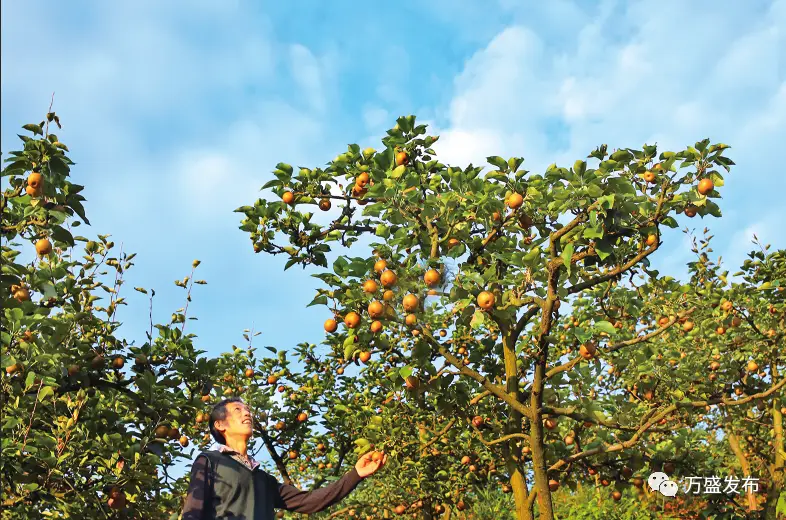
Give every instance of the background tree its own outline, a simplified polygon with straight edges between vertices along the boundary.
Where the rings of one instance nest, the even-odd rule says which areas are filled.
[[[1,471],[3,496],[2,518],[40,518],[41,513],[56,517],[125,517],[127,511],[146,518],[170,518],[180,507],[185,479],[170,479],[167,471],[196,434],[191,421],[202,403],[200,390],[210,381],[216,363],[200,357],[190,335],[184,332],[187,306],[174,312],[170,323],[152,325],[153,290],[150,294],[151,323],[145,344],[136,347],[118,336],[117,309],[123,304],[123,273],[133,265],[134,254],[123,251],[105,234],[93,239],[71,234],[83,223],[89,224],[83,206],[82,187],[69,181],[72,162],[66,155],[68,149],[49,128],[61,123],[51,107],[44,122],[23,126],[32,136],[20,135],[24,148],[11,153],[1,174],[8,187],[2,192],[2,298],[3,316],[1,332],[3,377],[0,381],[3,414]],[[185,289],[189,302],[195,281],[192,274],[176,284]]]

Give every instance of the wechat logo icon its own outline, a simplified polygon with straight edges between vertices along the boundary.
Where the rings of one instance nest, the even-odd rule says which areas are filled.
[[[653,491],[657,491],[664,496],[669,497],[676,497],[678,490],[678,484],[675,482],[670,480],[667,474],[660,472],[655,472],[650,475],[648,479],[648,484]]]

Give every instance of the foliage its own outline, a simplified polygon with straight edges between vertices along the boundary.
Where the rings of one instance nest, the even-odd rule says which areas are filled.
[[[61,123],[51,111],[44,122],[23,127],[34,136],[21,135],[23,150],[13,152],[1,174],[9,184],[2,196],[2,343],[2,366],[5,370],[0,386],[3,413],[2,460],[3,518],[38,518],[41,513],[56,517],[104,517],[111,512],[108,505],[113,488],[122,491],[111,503],[132,505],[137,514],[149,518],[168,518],[179,506],[184,483],[161,476],[181,453],[183,444],[198,434],[190,419],[202,405],[199,390],[212,379],[216,364],[201,357],[185,330],[186,316],[184,308],[174,313],[170,323],[151,326],[144,346],[134,346],[118,336],[117,308],[127,303],[121,293],[124,273],[133,266],[134,254],[119,250],[107,234],[93,239],[71,234],[82,223],[89,223],[84,213],[82,187],[69,181],[72,162],[65,153],[69,150],[49,129],[49,122]],[[192,275],[178,282],[190,295],[195,282]],[[151,312],[155,292],[150,292]]]
[[[435,501],[459,499],[437,485],[441,473],[456,487],[468,476],[456,457],[482,461],[469,476],[466,496],[485,486],[474,475],[494,473],[514,493],[517,518],[553,518],[550,482],[572,489],[595,473],[623,492],[633,479],[682,461],[678,472],[721,469],[712,433],[723,439],[717,414],[697,411],[717,404],[745,411],[754,400],[777,413],[783,358],[775,346],[783,336],[782,274],[776,267],[778,252],[763,276],[742,286],[711,282],[701,273],[685,285],[651,269],[649,258],[661,246],[660,227],[678,227],[677,217],[720,216],[718,188],[734,163],[722,154],[729,146],[702,141],[680,152],[658,152],[655,146],[612,151],[604,144],[569,168],[552,165],[541,175],[522,169],[522,158],[488,157],[492,172],[470,165],[465,168],[440,163],[432,146],[437,140],[410,116],[400,118],[384,139],[382,152],[351,145],[324,168],[297,168],[280,162],[266,186],[282,200],[259,200],[235,210],[244,215],[240,228],[249,234],[255,251],[286,256],[285,270],[294,265],[328,267],[328,256],[339,253],[330,270],[312,274],[324,284],[310,304],[327,306],[328,317],[346,326],[327,334],[329,374],[359,362],[365,406],[372,408],[397,401],[405,406],[368,435],[397,441],[390,451],[400,466],[409,465],[416,471],[410,478],[396,466],[386,494],[409,506],[416,497],[407,497],[405,490],[418,487]],[[724,347],[715,340],[708,350],[696,349],[720,315],[712,303],[725,294],[760,294],[757,305],[774,305],[766,335],[759,334],[729,357],[728,379],[753,357],[773,366],[745,382],[752,398],[729,404],[718,396],[715,380],[694,382],[697,371]],[[413,443],[430,446],[434,439],[449,452],[434,468],[428,450],[415,457],[406,448]],[[359,249],[363,236],[377,237],[371,256]],[[428,489],[415,486],[415,475],[427,475]],[[314,207],[332,212],[329,220],[315,216]],[[707,258],[689,266],[693,273],[707,266]],[[773,458],[774,475],[782,471],[782,459]],[[417,435],[405,426],[413,420],[419,425]]]
[[[108,234],[90,238],[73,234],[86,220],[81,186],[71,183],[68,150],[48,128],[60,120],[52,111],[43,123],[24,126],[23,150],[11,153],[1,176],[9,182],[2,194],[2,408],[2,518],[72,517],[177,518],[188,481],[168,476],[174,462],[208,445],[206,412],[220,397],[240,395],[255,412],[253,452],[271,455],[270,471],[303,488],[316,488],[348,471],[360,453],[382,449],[391,456],[387,467],[320,518],[393,518],[398,507],[413,518],[676,518],[744,518],[748,509],[759,509],[763,518],[775,518],[784,482],[783,412],[786,254],[758,244],[738,273],[731,275],[711,258],[710,235],[695,239],[686,282],[653,271],[649,258],[661,247],[660,227],[677,227],[681,218],[720,216],[718,189],[733,163],[723,155],[726,145],[701,141],[679,152],[599,148],[569,168],[552,165],[541,175],[524,170],[522,158],[488,157],[491,169],[442,165],[432,147],[436,141],[412,116],[399,118],[378,151],[353,145],[323,168],[298,168],[280,162],[266,187],[282,200],[258,200],[237,210],[255,251],[287,257],[286,267],[315,265],[320,286],[311,305],[326,307],[326,318],[345,324],[328,330],[322,345],[301,342],[293,348],[254,344],[258,331],[244,330],[246,344],[209,359],[186,330],[188,315],[198,262],[176,286],[185,292],[185,305],[166,323],[152,324],[153,289],[134,288],[150,297],[151,324],[141,347],[127,342],[119,333],[124,273],[133,266],[134,255],[117,248]],[[695,475],[755,475],[763,478],[763,492],[755,496],[660,501],[642,482],[652,470],[663,470],[677,478]],[[323,219],[310,210],[315,206],[328,211]],[[363,243],[374,236],[370,254]]]

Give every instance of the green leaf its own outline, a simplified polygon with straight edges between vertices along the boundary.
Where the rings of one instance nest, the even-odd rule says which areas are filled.
[[[40,285],[39,289],[46,298],[57,298],[57,293],[56,289],[54,285],[48,282],[44,282]]]
[[[326,305],[328,301],[328,299],[326,295],[318,295],[312,300],[313,301],[306,306],[309,307],[317,305]]]
[[[261,191],[274,187],[283,185],[282,181],[278,179],[274,179],[270,181],[269,181],[260,188],[260,192]]]
[[[485,178],[488,179],[493,180],[497,180],[503,182],[507,181],[508,179],[507,175],[499,171],[495,170],[486,174]]]
[[[36,376],[36,374],[32,371],[30,371],[27,375],[25,382],[25,389],[28,389],[32,387],[34,383]]]
[[[566,245],[563,249],[561,256],[569,276],[571,271],[571,258],[573,254],[574,250],[574,243],[572,242]]]
[[[35,135],[43,135],[43,130],[41,126],[37,124],[25,124],[22,128],[31,132]]]
[[[352,359],[353,354],[358,349],[354,340],[355,336],[348,336],[344,343],[344,360],[348,360]]]
[[[396,119],[397,123],[400,130],[405,133],[412,131],[412,125],[413,121],[408,117],[402,116]]]
[[[667,217],[661,220],[661,224],[671,228],[677,228],[679,224],[678,223],[673,217]]]
[[[68,165],[59,157],[56,156],[51,158],[48,164],[50,172],[63,176],[68,175],[69,169]]]
[[[606,239],[602,239],[596,242],[595,249],[601,261],[605,260],[613,251],[613,247]]]
[[[337,258],[334,262],[333,267],[335,273],[339,276],[346,276],[349,263],[346,257],[341,256]]]
[[[402,378],[402,379],[406,379],[408,377],[413,373],[413,369],[411,366],[407,365],[399,369],[399,373]]]
[[[504,172],[508,171],[509,166],[508,162],[501,157],[497,156],[487,156],[487,161],[491,164],[497,167],[500,171]]]
[[[477,309],[474,313],[470,322],[470,326],[474,329],[477,329],[481,327],[485,321],[485,313]]]
[[[541,250],[540,246],[538,246],[525,255],[522,259],[523,263],[531,265],[539,258],[542,251]]]
[[[70,246],[74,246],[75,242],[73,237],[71,233],[66,229],[60,226],[56,226],[52,228],[52,232],[51,236],[55,241],[65,243]]]
[[[615,200],[615,194],[613,193],[608,195],[598,198],[599,205],[608,209],[610,209],[613,207]]]
[[[86,224],[90,225],[90,221],[86,217],[84,208],[81,203],[77,200],[72,200],[69,197],[68,204]]]
[[[598,238],[602,238],[604,234],[602,227],[588,227],[583,230],[582,236],[589,239]]]
[[[284,163],[277,163],[276,168],[285,172],[290,175],[293,173],[293,168],[291,165]]]
[[[590,184],[587,188],[587,195],[588,195],[593,198],[597,198],[601,197],[602,194],[603,196],[603,190],[599,185],[595,184]]]
[[[633,159],[633,155],[627,150],[619,150],[610,155],[610,159],[619,162],[625,162],[629,161]]]
[[[9,322],[14,323],[18,323],[22,319],[24,315],[24,311],[19,308],[14,308],[12,309],[6,309],[6,314],[8,317]]]
[[[608,333],[608,334],[612,334],[616,332],[616,330],[613,325],[613,324],[607,321],[598,321],[600,322],[595,322],[594,327],[595,330]]]
[[[516,172],[525,159],[521,157],[511,157],[508,161],[508,165],[510,169],[510,171],[515,172]]]
[[[361,277],[365,275],[368,271],[368,267],[365,260],[361,258],[355,258],[349,265],[349,272],[350,276]]]
[[[54,388],[50,386],[44,386],[39,393],[38,397],[38,401],[41,402],[47,397],[54,394]]]
[[[384,238],[388,238],[390,235],[390,228],[387,226],[383,224],[378,224],[375,231],[376,236],[378,236]]]

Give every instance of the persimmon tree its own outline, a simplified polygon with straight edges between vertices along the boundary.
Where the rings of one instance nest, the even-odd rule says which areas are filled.
[[[783,486],[784,449],[782,404],[786,379],[782,376],[786,363],[783,347],[784,329],[784,291],[786,276],[783,250],[768,252],[769,247],[758,245],[733,278],[709,257],[710,237],[705,237],[692,245],[698,260],[689,264],[691,279],[679,289],[683,299],[694,299],[695,312],[684,320],[678,333],[661,336],[654,344],[658,354],[641,368],[652,375],[657,388],[652,395],[651,406],[671,411],[683,428],[711,429],[716,433],[699,445],[683,444],[671,453],[672,467],[683,476],[709,475],[727,477],[731,471],[739,478],[752,477],[761,479],[759,493],[739,491],[745,497],[744,504],[734,504],[734,496],[711,497],[728,505],[746,509],[750,515],[759,510],[762,518],[775,518]],[[717,464],[702,468],[695,452],[708,452]],[[705,510],[721,506],[710,501]],[[781,514],[786,508],[786,501],[781,501]],[[622,375],[630,384],[633,380]]]
[[[403,355],[390,364],[389,381],[412,372],[442,380],[432,388],[441,417],[476,406],[478,417],[492,426],[482,433],[486,442],[493,439],[514,494],[518,518],[532,518],[537,501],[540,518],[553,519],[552,492],[560,484],[552,476],[571,461],[547,449],[551,420],[571,416],[610,431],[636,420],[643,436],[671,412],[656,412],[633,418],[610,411],[611,417],[591,420],[590,410],[549,405],[548,397],[563,392],[564,379],[591,369],[600,357],[639,350],[692,311],[686,304],[674,309],[674,315],[652,331],[616,329],[606,319],[568,328],[569,339],[560,340],[557,330],[575,298],[593,298],[599,308],[605,285],[648,270],[650,257],[660,246],[660,227],[678,227],[676,217],[720,216],[717,189],[733,162],[723,155],[726,145],[702,141],[680,152],[658,152],[655,146],[609,152],[604,144],[570,167],[550,166],[542,175],[522,169],[523,158],[487,158],[494,169],[482,175],[483,167],[441,164],[432,147],[438,138],[426,135],[426,126],[402,116],[384,139],[382,152],[353,145],[323,168],[298,168],[280,162],[266,186],[281,200],[257,200],[236,210],[245,215],[240,228],[249,233],[255,251],[286,256],[287,265],[328,267],[328,254],[337,246],[359,252],[334,259],[332,271],[315,274],[324,284],[313,303],[329,307],[328,317],[345,326],[330,333],[335,355],[348,360],[368,351],[374,364],[397,348]],[[341,210],[331,223],[314,222],[315,210]],[[481,414],[486,401],[504,405],[504,412],[492,418]],[[365,235],[377,237],[375,256],[356,243]],[[564,345],[578,341],[584,350],[571,359],[561,354]],[[456,373],[436,376],[445,361]],[[466,391],[451,391],[455,379]],[[465,359],[458,354],[459,347],[470,353]],[[444,340],[436,331],[449,331]]]
[[[768,419],[754,413],[755,409],[779,411],[778,398],[785,383],[778,375],[785,360],[778,347],[781,277],[776,269],[783,251],[764,256],[762,251],[750,253],[768,266],[756,283],[749,276],[733,285],[709,258],[709,238],[693,244],[698,260],[687,265],[691,277],[686,284],[650,271],[650,281],[634,289],[609,285],[597,308],[592,297],[574,301],[573,322],[565,324],[566,329],[580,327],[594,319],[605,319],[621,330],[633,320],[643,327],[644,332],[653,331],[674,319],[680,308],[689,307],[690,312],[679,318],[676,326],[636,351],[608,352],[594,372],[573,388],[575,399],[581,397],[591,404],[585,406],[605,421],[610,412],[634,418],[661,416],[656,425],[644,429],[644,423],[629,423],[613,437],[595,428],[592,422],[559,424],[557,438],[570,439],[570,446],[554,442],[564,453],[560,466],[564,478],[586,480],[588,470],[601,485],[615,484],[616,491],[624,493],[631,484],[640,488],[650,471],[663,471],[681,478],[715,476],[723,478],[735,473],[741,485],[743,477],[762,477],[763,492],[749,493],[744,507],[731,492],[684,500],[686,506],[711,515],[745,515],[760,508],[759,499],[778,502],[778,487],[768,486],[769,473],[777,474],[778,420],[772,420],[772,429],[767,433]],[[732,427],[756,426],[757,432],[748,435],[748,441],[772,447],[770,469],[754,468],[744,460]],[[559,402],[555,414],[581,421],[575,401],[566,406]],[[756,312],[742,312],[733,302],[744,302]],[[760,359],[767,359],[774,369],[757,367]],[[752,261],[748,261],[738,277],[749,271]],[[572,399],[561,395],[561,401]]]
[[[201,357],[185,327],[186,307],[175,312],[168,323],[152,325],[153,290],[136,289],[149,294],[151,321],[144,345],[129,344],[119,333],[118,310],[127,303],[122,276],[133,264],[134,255],[122,250],[105,234],[92,239],[73,234],[80,224],[89,224],[83,207],[82,186],[70,182],[72,162],[66,154],[68,149],[49,128],[60,124],[59,117],[50,110],[43,123],[24,125],[23,150],[11,152],[2,171],[2,275],[2,374],[0,390],[2,401],[2,457],[0,461],[3,518],[40,518],[42,514],[102,518],[169,518],[178,514],[186,479],[170,479],[167,471],[198,432],[191,421],[203,405],[202,390],[214,377],[217,362]],[[205,282],[193,279],[194,271],[184,280],[176,281],[190,302],[193,285]]]

